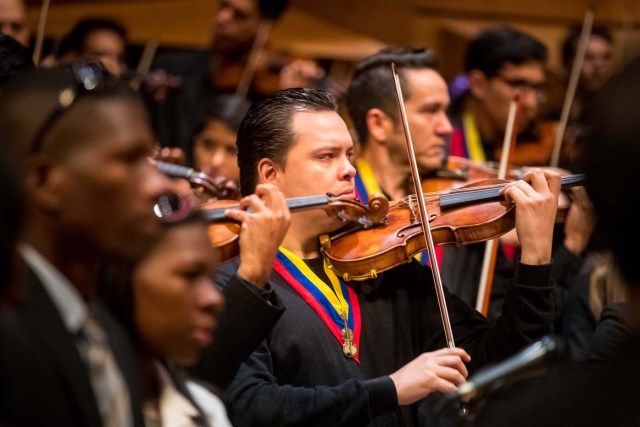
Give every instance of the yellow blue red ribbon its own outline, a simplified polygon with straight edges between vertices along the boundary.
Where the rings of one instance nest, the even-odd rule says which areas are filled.
[[[383,194],[382,190],[369,164],[363,158],[357,158],[355,163],[356,170],[357,172],[354,179],[355,183],[356,196],[362,204],[367,205],[369,202],[369,196],[373,194]]]
[[[355,346],[360,349],[361,316],[359,302],[356,292],[341,279],[336,276],[334,272],[327,268],[326,262],[324,268],[327,276],[331,282],[331,286],[324,282],[306,265],[302,259],[286,249],[281,247],[274,262],[274,270],[295,290],[319,316],[337,340],[341,346],[345,344],[341,330],[345,327],[342,313],[346,313],[347,325],[353,332]],[[354,360],[359,363],[359,351]]]

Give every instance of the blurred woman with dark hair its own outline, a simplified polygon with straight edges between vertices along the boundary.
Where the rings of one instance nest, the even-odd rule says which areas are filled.
[[[112,273],[102,290],[105,298],[119,316],[136,342],[141,378],[145,424],[152,426],[226,426],[230,425],[223,404],[208,388],[189,379],[181,368],[197,362],[201,349],[211,344],[224,298],[211,281],[219,258],[207,237],[205,223],[198,214],[192,213],[183,220],[167,225],[160,240],[150,254],[134,268],[122,269]]]

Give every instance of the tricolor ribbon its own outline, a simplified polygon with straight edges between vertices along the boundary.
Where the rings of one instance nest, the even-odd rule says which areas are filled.
[[[365,160],[358,158],[355,165],[357,172],[354,179],[355,183],[356,196],[360,201],[361,204],[366,205],[369,203],[369,196],[373,194],[383,194],[382,190],[376,179],[374,174],[369,164]]]
[[[314,310],[337,340],[341,346],[344,345],[342,330],[345,326],[341,313],[347,313],[347,325],[353,332],[355,346],[360,349],[361,315],[357,293],[324,264],[325,272],[331,282],[331,286],[319,278],[304,262],[300,257],[281,247],[274,262],[274,269],[305,301]],[[354,359],[359,364],[359,352]]]

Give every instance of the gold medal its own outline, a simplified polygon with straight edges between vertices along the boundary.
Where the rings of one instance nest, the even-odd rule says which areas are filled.
[[[354,335],[352,330],[346,326],[347,324],[346,320],[346,316],[343,317],[345,325],[345,328],[341,330],[343,341],[343,352],[346,357],[353,358],[358,354],[358,350],[354,342]]]

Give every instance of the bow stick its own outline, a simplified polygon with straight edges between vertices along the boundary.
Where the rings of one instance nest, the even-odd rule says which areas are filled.
[[[248,59],[239,81],[238,85],[236,89],[235,95],[241,98],[246,98],[258,66],[260,57],[264,49],[270,34],[273,23],[271,20],[263,20],[260,25],[250,51]]]
[[[556,130],[556,136],[552,153],[551,164],[552,167],[557,167],[559,163],[561,148],[563,141],[570,114],[586,53],[595,15],[595,9],[592,5],[586,12],[584,18],[582,27],[573,63],[565,97],[562,108],[560,121]]]
[[[498,248],[499,239],[494,239],[486,241],[486,243],[480,279],[475,309],[480,312],[486,317],[488,312],[490,297],[494,274]],[[503,145],[500,164],[497,178],[501,180],[505,180],[510,163],[510,155],[515,144],[517,136],[516,122],[518,114],[518,96],[510,103],[506,129],[503,141]]]
[[[438,265],[425,201],[421,186],[421,182],[416,160],[402,93],[398,74],[393,62],[391,67],[394,80],[398,105],[403,126],[408,154],[417,202],[420,211],[422,228],[427,245],[426,245],[429,256],[439,308],[444,330],[446,342],[449,348],[454,348],[455,345],[443,288],[439,269]]]
[[[50,0],[43,0],[40,14],[38,27],[32,60],[37,68],[40,62],[43,43],[46,24],[50,2]]]

